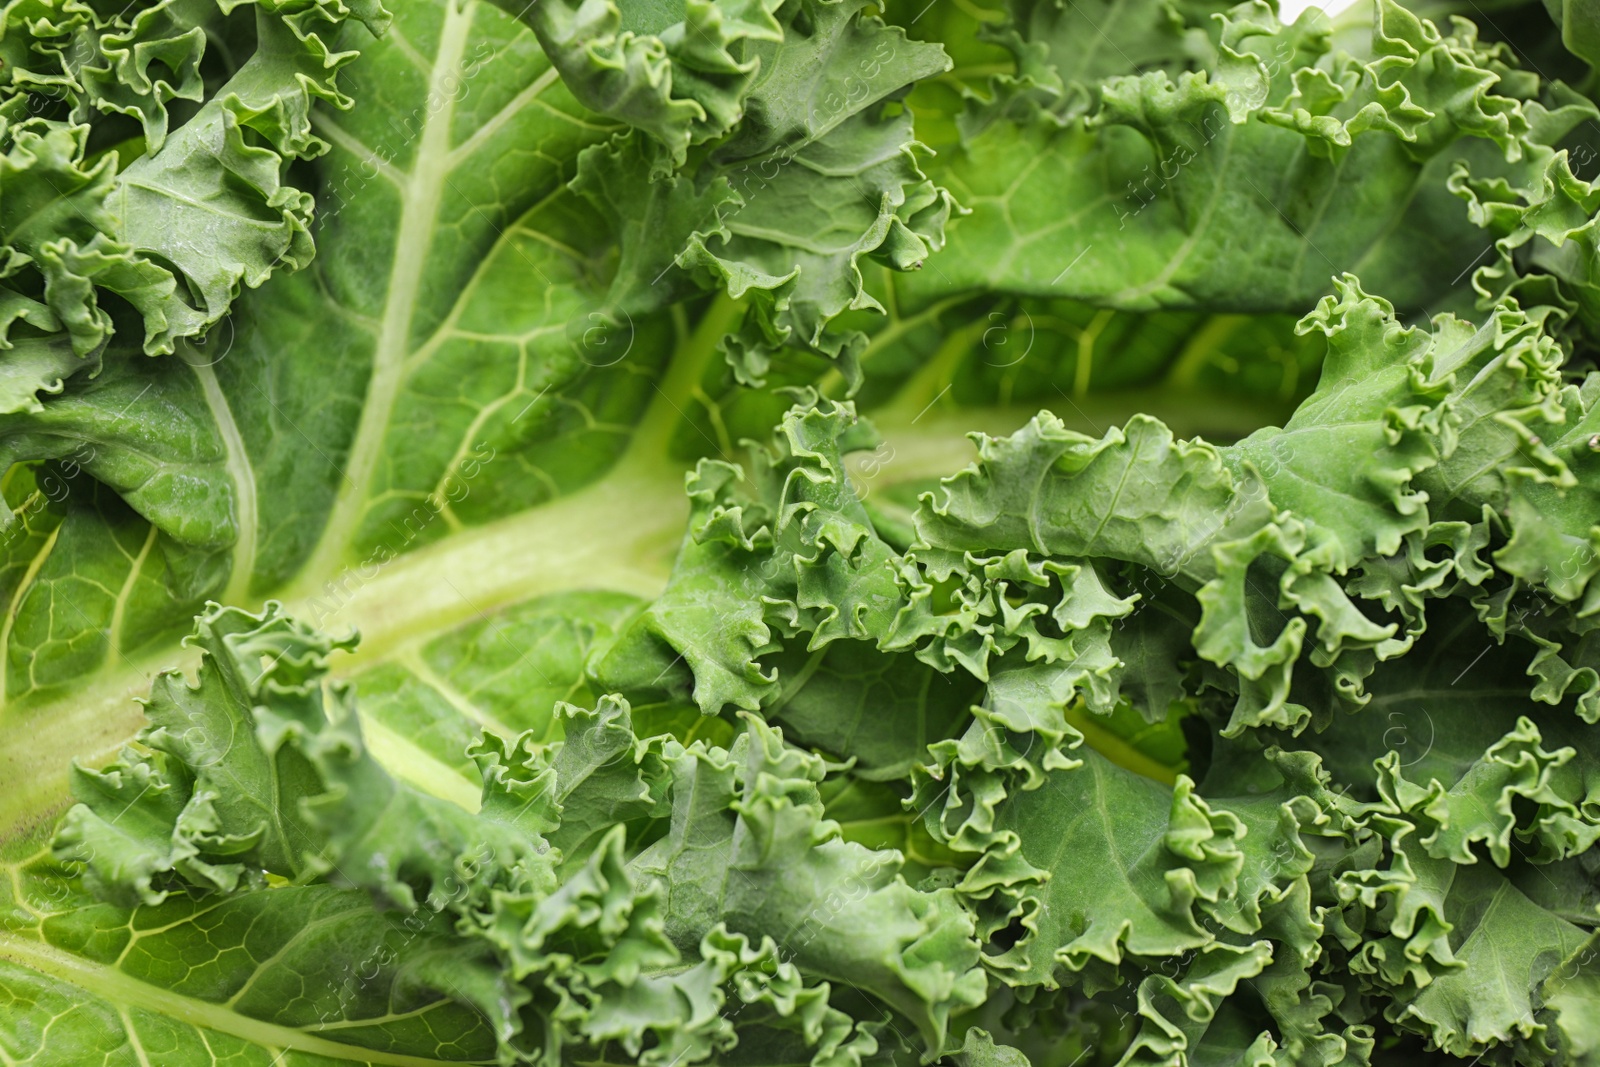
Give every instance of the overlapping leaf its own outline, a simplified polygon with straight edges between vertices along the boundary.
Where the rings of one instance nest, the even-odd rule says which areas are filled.
[[[1587,54],[1581,13],[1431,4],[1280,25],[1265,5],[797,0],[411,5],[375,43],[376,7],[151,5],[130,16],[24,0],[7,9],[6,212],[49,201],[17,231],[9,271],[3,586],[0,824],[0,1053],[12,1060],[729,1064],[1353,1065],[1428,1058],[1578,1067],[1595,1061],[1599,709],[1588,244],[1594,210],[1581,140],[1593,107],[1559,43]],[[206,259],[195,209],[262,204],[220,239],[236,260]],[[302,264],[314,221],[318,260],[233,300],[269,267]],[[307,625],[241,609],[284,594]],[[70,754],[82,803],[56,829]],[[166,336],[184,359],[133,358]],[[214,321],[217,349],[181,341]],[[175,647],[198,611],[198,647]]]

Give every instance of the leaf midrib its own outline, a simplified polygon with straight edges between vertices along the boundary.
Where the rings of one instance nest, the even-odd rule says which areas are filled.
[[[443,82],[462,64],[475,5],[448,4],[430,77],[428,99],[442,101],[437,109],[429,109],[417,142],[413,168],[401,192],[401,209],[384,307],[373,352],[371,376],[337,498],[304,574],[321,575],[335,572],[365,514],[370,485],[382,455],[388,424],[404,380],[414,309],[426,270],[436,221],[451,166],[449,147],[456,102],[455,94],[444,91]]]
[[[224,1033],[262,1047],[295,1050],[339,1060],[410,1067],[434,1067],[462,1062],[399,1054],[350,1045],[307,1034],[301,1030],[245,1016],[224,1007],[142,982],[116,969],[71,954],[44,943],[26,939],[8,932],[0,932],[0,959],[70,985],[121,1008],[141,1010],[205,1030]]]
[[[255,568],[257,537],[257,493],[254,472],[246,446],[228,400],[221,388],[211,364],[198,364],[187,360],[201,388],[205,402],[216,426],[225,455],[225,464],[234,492],[236,540],[232,550],[232,567],[223,599],[225,603],[244,603]]]
[[[658,453],[653,457],[636,453],[604,478],[575,494],[488,525],[474,528],[384,564],[364,579],[361,567],[340,569],[324,587],[287,602],[290,613],[331,632],[356,627],[364,639],[355,653],[334,659],[334,675],[346,677],[409,646],[531,597],[577,589],[615,590],[653,597],[662,589],[689,507],[681,486],[681,469]],[[0,778],[15,770],[0,797],[0,840],[52,824],[66,806],[68,773],[74,757],[91,766],[108,762],[144,721],[135,698],[145,695],[157,670],[194,670],[198,654],[163,643],[134,658],[118,657],[114,666],[58,700],[12,711],[0,723]],[[26,765],[7,759],[7,753],[27,753]]]

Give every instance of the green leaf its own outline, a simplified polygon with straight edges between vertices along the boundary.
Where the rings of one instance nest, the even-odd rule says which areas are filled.
[[[1190,69],[1169,16],[1154,12],[1141,24],[1166,42],[1147,44],[1106,16],[1091,64],[1050,59],[1071,50],[1070,19],[1092,15],[1055,16],[1053,4],[1024,5],[1009,34],[1021,81],[998,88],[1001,100],[979,112],[1004,114],[1004,121],[974,121],[932,174],[974,213],[952,227],[950,253],[924,282],[939,295],[975,289],[1071,297],[1115,308],[1188,308],[1236,312],[1303,311],[1328,290],[1330,277],[1357,270],[1370,286],[1406,309],[1425,308],[1448,296],[1449,276],[1470,268],[1490,241],[1446,194],[1445,182],[1458,158],[1486,175],[1556,158],[1553,145],[1589,114],[1590,105],[1557,85],[1553,101],[1541,104],[1536,79],[1507,69],[1497,49],[1480,43],[1465,22],[1445,34],[1388,1],[1381,4],[1363,53],[1329,55],[1329,31],[1312,18],[1281,28],[1264,4],[1238,8],[1213,24],[1196,11],[1189,34],[1203,69]],[[1106,78],[1086,92],[1071,82],[1085,76]],[[1456,270],[1424,270],[1423,264],[1457,264]]]
[[[162,1],[117,14],[68,0],[17,0],[0,19],[0,494],[0,1004],[0,1060],[23,1062],[492,1063],[867,1067],[952,1060],[1046,1067],[1350,1067],[1404,1061],[1581,1067],[1595,1058],[1592,942],[1600,925],[1600,655],[1593,482],[1592,99],[1577,14],[1393,0],[1283,26],[1265,3],[1014,0],[553,0],[530,7],[438,0],[386,14],[375,3]]]
[[[398,1064],[493,1062],[494,1034],[471,1005],[422,984],[454,969],[435,923],[416,922],[417,929],[374,913],[362,895],[318,886],[261,891],[218,902],[180,901],[125,911],[100,904],[69,911],[41,910],[32,930],[0,932],[0,970],[9,1008],[2,1034],[8,1057],[41,1064],[81,1062],[92,1055],[113,1062],[213,1063]]]
[[[346,109],[351,102],[336,85],[337,72],[357,56],[356,50],[332,51],[327,43],[351,18],[379,31],[389,18],[377,2],[343,6],[264,3],[253,8],[249,37],[233,30],[230,6],[168,2],[107,16],[78,3],[29,3],[7,10],[8,29],[25,42],[7,48],[13,72],[0,92],[0,106],[8,115],[0,174],[9,220],[2,224],[7,281],[0,349],[21,345],[28,367],[14,369],[2,405],[7,412],[39,409],[38,395],[57,393],[68,376],[97,374],[122,300],[142,317],[143,341],[123,348],[169,354],[178,340],[204,334],[225,315],[243,287],[256,288],[277,270],[292,271],[311,261],[313,196],[286,181],[289,163],[322,154],[329,146],[311,132],[311,107],[318,99]],[[119,126],[103,114],[133,115],[142,131],[142,149],[104,154],[97,143]],[[19,321],[32,328],[13,340],[10,329]],[[174,124],[171,102],[181,101],[183,120]]]

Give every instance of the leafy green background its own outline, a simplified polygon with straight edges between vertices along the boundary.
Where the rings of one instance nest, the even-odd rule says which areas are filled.
[[[76,215],[6,224],[6,502],[0,577],[0,860],[0,1057],[11,1063],[634,1062],[1167,1063],[1596,1062],[1596,716],[1593,220],[1585,13],[1429,5],[1438,30],[1393,4],[1281,28],[1264,4],[891,1],[880,13],[855,0],[396,5],[159,3],[127,12],[32,0],[8,7],[1,215],[28,201],[40,130],[53,135],[51,165],[92,185]],[[160,671],[201,671],[198,697]]]

